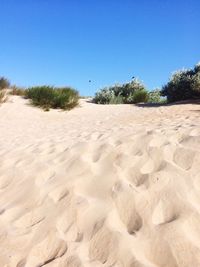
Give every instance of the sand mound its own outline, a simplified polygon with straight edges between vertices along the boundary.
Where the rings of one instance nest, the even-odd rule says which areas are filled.
[[[81,101],[81,106],[69,112],[54,111],[46,112],[30,106],[25,100],[19,97],[10,97],[9,101],[0,107],[0,251],[0,266],[5,267],[99,267],[200,267],[200,236],[199,232],[200,214],[200,127],[199,106],[189,104],[161,107],[139,107],[128,105],[118,105],[102,106]]]

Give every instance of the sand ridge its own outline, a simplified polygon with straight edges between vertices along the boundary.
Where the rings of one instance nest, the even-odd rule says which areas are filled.
[[[46,112],[31,106],[26,100],[13,95],[8,102],[0,106],[0,266],[7,267],[84,267],[104,266],[112,267],[200,267],[200,236],[199,232],[200,214],[200,107],[195,104],[185,104],[156,107],[142,107],[131,105],[96,105],[81,99],[80,107],[68,112],[53,110]]]

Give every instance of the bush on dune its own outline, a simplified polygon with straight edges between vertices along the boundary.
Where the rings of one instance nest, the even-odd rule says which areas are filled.
[[[132,82],[124,84],[122,88],[122,95],[124,98],[124,103],[130,104],[139,103],[138,100],[142,102],[146,102],[146,97],[142,99],[142,96],[141,99],[137,99],[137,97],[135,98],[136,95],[144,95],[144,92],[148,93],[147,92],[144,86],[139,80],[135,79]]]
[[[66,110],[71,109],[78,105],[79,97],[79,95],[77,91],[71,88],[67,87],[66,88],[62,88],[58,89],[55,90],[55,98],[53,107],[56,108],[60,108]]]
[[[117,84],[113,86],[104,88],[99,91],[96,93],[94,99],[93,97],[93,102],[99,104],[131,104],[141,102],[146,102],[147,100],[147,96],[148,94],[144,86],[141,82],[136,79],[135,79],[129,83],[126,83],[121,85]]]
[[[122,96],[120,95],[116,96],[114,96],[110,99],[109,104],[123,104],[124,102],[124,100]]]
[[[9,80],[4,77],[0,77],[0,90],[9,88],[10,87],[10,83]]]
[[[148,102],[148,92],[145,90],[139,90],[137,91],[132,95],[130,103],[144,103]]]
[[[55,94],[54,89],[53,87],[45,86],[40,86],[36,87],[28,88],[26,91],[26,95],[25,93],[26,98],[31,99],[33,105],[38,106],[45,108],[49,108],[53,106]]]
[[[192,69],[181,70],[176,72],[171,76],[170,80],[162,89],[162,95],[167,97],[168,102],[173,102],[185,100],[189,100],[196,99],[200,98],[200,63],[199,63]]]
[[[166,97],[162,97],[161,92],[159,89],[155,89],[155,90],[149,92],[148,95],[148,103],[153,104],[163,104],[167,103],[167,101]]]
[[[79,95],[77,91],[73,89],[68,87],[64,88],[58,88],[50,86],[35,86],[37,87],[28,88],[25,92],[25,94],[26,98],[31,99],[33,105],[41,107],[45,109],[45,110],[49,110],[51,108],[60,108],[66,110],[72,109],[73,108],[78,105]]]
[[[99,104],[109,104],[112,98],[113,99],[115,96],[114,92],[112,88],[113,87],[107,87],[102,89],[96,93],[94,99],[93,97],[93,102]]]

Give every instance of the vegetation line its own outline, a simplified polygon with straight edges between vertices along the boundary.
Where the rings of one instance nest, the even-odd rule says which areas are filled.
[[[135,78],[130,83],[118,84],[104,88],[98,91],[93,98],[93,102],[99,104],[135,104],[143,102],[143,103],[160,104],[169,103],[186,100],[200,99],[200,62],[194,66],[194,69],[186,69],[177,71],[170,76],[169,82],[160,89],[157,89],[149,92],[141,81]],[[78,91],[70,87],[65,87],[61,88],[50,86],[39,86],[28,88],[26,90],[15,85],[11,86],[9,80],[3,77],[0,77],[0,103],[6,102],[6,96],[5,89],[10,87],[10,94],[14,95],[23,96],[26,98],[30,99],[33,105],[41,107],[46,111],[52,108],[58,108],[68,110],[77,106],[80,97]]]

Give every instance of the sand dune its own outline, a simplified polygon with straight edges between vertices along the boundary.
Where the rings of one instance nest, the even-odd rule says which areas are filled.
[[[46,112],[31,106],[23,98],[10,96],[9,101],[0,107],[0,266],[5,267],[112,267],[200,267],[200,261],[200,106],[192,104],[156,107],[140,107],[129,105],[95,105],[82,100],[79,107],[69,112],[54,110]]]

